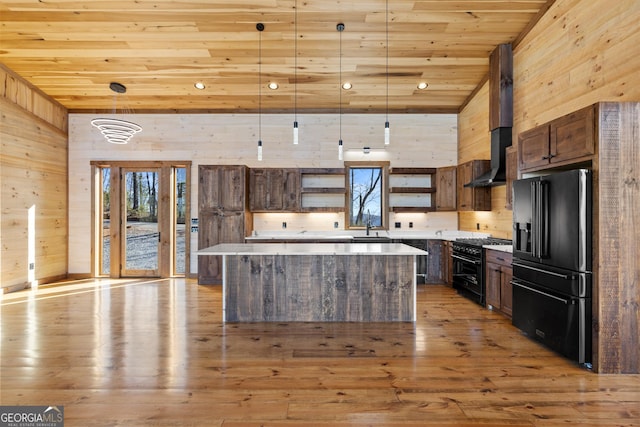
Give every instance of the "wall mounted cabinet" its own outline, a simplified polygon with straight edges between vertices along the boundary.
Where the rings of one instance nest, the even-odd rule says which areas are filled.
[[[303,168],[299,169],[301,185],[300,195],[301,194],[300,212],[345,212],[345,195],[346,191],[345,182],[345,168]]]
[[[298,212],[300,209],[300,176],[299,169],[289,168],[252,168],[250,171],[250,210],[253,212]]]
[[[464,187],[464,184],[468,183],[480,176],[489,171],[490,167],[490,160],[474,160],[458,165],[457,170],[457,207],[458,211],[491,211],[491,191],[490,187]]]
[[[456,185],[457,179],[457,166],[446,167],[438,168],[436,172],[436,211],[457,211],[457,189]]]
[[[506,184],[505,188],[506,194],[506,201],[505,208],[508,210],[512,210],[513,196],[513,181],[518,179],[518,175],[517,152],[515,146],[511,146],[506,148]]]
[[[550,122],[521,133],[518,138],[518,166],[521,172],[525,172],[566,165],[589,160],[595,151],[595,135],[594,106],[590,106],[554,120]]]
[[[436,172],[436,168],[391,168],[389,172],[390,187],[389,188],[389,205],[390,211],[397,212],[428,212],[436,210],[433,196],[436,192],[434,181]]]

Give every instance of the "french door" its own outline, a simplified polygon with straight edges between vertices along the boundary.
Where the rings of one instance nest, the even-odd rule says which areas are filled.
[[[160,221],[159,217],[165,209],[160,210],[158,204],[158,196],[160,192],[160,168],[122,168],[121,173],[121,207],[120,235],[124,237],[120,239],[120,277],[159,277],[159,258],[161,239]]]
[[[91,162],[94,169],[93,249],[94,257],[93,271],[95,276],[122,277],[166,277],[189,276],[189,240],[190,232],[187,217],[189,210],[189,194],[190,162],[173,163],[163,162]]]

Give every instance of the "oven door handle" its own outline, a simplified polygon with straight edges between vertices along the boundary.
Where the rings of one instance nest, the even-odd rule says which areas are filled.
[[[517,286],[538,294],[554,299],[563,303],[568,306],[571,302],[572,301],[567,299],[561,298],[556,296],[531,287],[525,285],[515,280],[511,281],[512,286]]]
[[[455,254],[451,256],[453,257],[452,258],[462,261],[474,264],[475,265],[481,265],[481,261],[480,260],[476,260],[464,257]]]
[[[515,266],[547,274],[564,279],[565,280],[572,280],[576,277],[574,275],[570,274],[569,275],[565,274],[558,273],[551,271],[534,267],[526,265],[516,262],[512,262],[512,266]]]

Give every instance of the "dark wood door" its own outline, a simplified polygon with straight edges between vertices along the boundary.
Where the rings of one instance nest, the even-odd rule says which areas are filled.
[[[520,133],[518,139],[518,158],[520,170],[526,170],[548,165],[549,161],[549,125],[547,124]]]
[[[264,168],[250,170],[250,210],[253,212],[295,212],[299,211],[300,205],[300,174],[298,169]]]
[[[513,316],[512,315],[512,286],[511,281],[513,277],[512,271],[512,267],[501,267],[501,309],[503,313],[509,317]]]
[[[456,185],[456,176],[457,170],[456,166],[438,168],[436,172],[436,211],[455,211],[457,208],[457,201],[456,194],[457,190]]]
[[[595,147],[594,128],[594,106],[580,110],[551,122],[550,129],[550,163],[560,163],[577,160],[583,157],[588,157],[593,155]]]
[[[245,213],[241,211],[217,211],[213,212],[201,212],[199,220],[199,249],[213,246],[220,243],[240,243],[244,242],[245,230]],[[222,256],[200,256],[198,260],[198,280],[199,284],[217,284],[222,282]]]
[[[486,304],[494,309],[501,310],[501,266],[497,264],[487,262],[485,265],[486,293]]]
[[[240,165],[226,165],[222,166],[210,165],[203,165],[199,166],[198,211],[199,221],[198,248],[202,249],[221,243],[243,243],[249,226],[250,216],[247,212],[246,187],[248,182],[247,175],[247,167]],[[198,283],[203,284],[212,284],[221,283],[222,279],[221,257],[211,256],[200,256],[198,260]]]

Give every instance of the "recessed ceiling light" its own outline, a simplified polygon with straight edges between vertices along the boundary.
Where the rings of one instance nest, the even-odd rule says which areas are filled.
[[[424,82],[420,82],[419,84],[418,82],[417,88],[421,90],[423,90],[427,88],[428,87],[428,83]]]
[[[268,85],[268,87],[272,90],[274,90],[278,89],[279,85],[275,82],[270,82]]]
[[[349,82],[345,82],[344,84],[343,82],[342,88],[345,90],[350,90],[352,88],[352,84]]]
[[[203,90],[206,87],[204,83],[199,81],[194,84],[194,87],[199,90]]]

